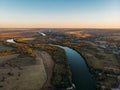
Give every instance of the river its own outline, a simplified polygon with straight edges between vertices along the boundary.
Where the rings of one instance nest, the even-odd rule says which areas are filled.
[[[17,43],[13,40],[15,39],[7,39],[6,42],[13,43]]]
[[[96,90],[95,80],[93,79],[91,73],[90,74],[89,69],[86,64],[84,60],[80,54],[74,50],[68,47],[62,47],[65,51],[70,64],[70,66],[72,74],[73,83],[75,84],[76,88],[76,90]]]
[[[72,74],[72,78],[74,85],[75,83],[76,89],[77,90],[96,90],[95,80],[93,79],[91,73],[90,74],[89,69],[86,64],[84,59],[83,58],[79,53],[72,49],[68,47],[63,47],[58,45],[54,45],[50,44],[50,45],[55,46],[57,46],[65,50],[67,57],[69,61]],[[12,43],[17,43],[13,40],[15,39],[8,39],[7,42]]]

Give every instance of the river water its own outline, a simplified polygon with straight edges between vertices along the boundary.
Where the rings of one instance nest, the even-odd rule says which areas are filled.
[[[70,64],[70,66],[72,74],[73,83],[75,84],[76,88],[76,90],[96,90],[95,80],[93,79],[91,73],[90,75],[89,69],[86,64],[84,60],[80,54],[74,50],[68,47],[62,47],[65,51]]]
[[[6,42],[13,43],[17,43],[13,40],[15,39],[7,39]]]

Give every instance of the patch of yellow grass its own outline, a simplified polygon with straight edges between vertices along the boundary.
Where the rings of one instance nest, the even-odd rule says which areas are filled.
[[[86,38],[91,36],[92,35],[85,33],[87,34],[83,34],[79,31],[74,31],[70,32],[67,32],[67,34],[74,35],[80,38]]]
[[[19,38],[18,41],[25,41],[30,40],[34,40],[36,38]]]

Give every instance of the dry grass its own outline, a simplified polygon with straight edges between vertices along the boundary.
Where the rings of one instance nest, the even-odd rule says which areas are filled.
[[[85,33],[87,34],[83,34],[79,31],[74,31],[70,32],[67,32],[67,34],[74,35],[80,38],[86,38],[91,36],[92,35]]]
[[[7,61],[8,59],[12,59],[17,57],[19,54],[11,54],[13,55],[4,56],[0,57],[0,63],[4,62],[2,61]]]
[[[90,53],[88,54],[89,53],[86,54],[87,56],[86,62],[87,60],[88,65],[96,69],[103,69],[103,65],[100,60],[99,60],[91,54]],[[86,57],[86,56],[85,56],[85,57]]]
[[[18,41],[25,41],[34,40],[36,38],[31,38],[33,37],[29,38],[20,38],[16,40]]]
[[[40,52],[38,53],[36,53],[36,57],[35,59],[31,57],[23,56],[15,58],[8,59],[9,58],[8,56],[6,61],[6,62],[4,61],[4,63],[2,62],[0,63],[3,63],[3,64],[0,64],[1,65],[0,72],[0,78],[2,81],[4,77],[5,79],[5,80],[1,82],[0,83],[0,90],[40,90],[46,81],[47,80],[47,76],[45,70],[42,57],[41,58]],[[6,57],[5,56],[4,59],[2,60],[6,60],[5,59]]]
[[[120,36],[111,36],[112,39],[116,40],[120,40]]]

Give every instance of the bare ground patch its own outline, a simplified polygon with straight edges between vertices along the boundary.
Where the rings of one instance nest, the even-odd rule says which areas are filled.
[[[47,80],[42,89],[40,90],[49,90],[47,89],[52,90],[53,90],[53,88],[51,84],[51,79],[54,65],[54,62],[49,54],[44,51],[43,52],[42,50],[41,55],[43,59],[43,63],[44,63],[47,75]]]

